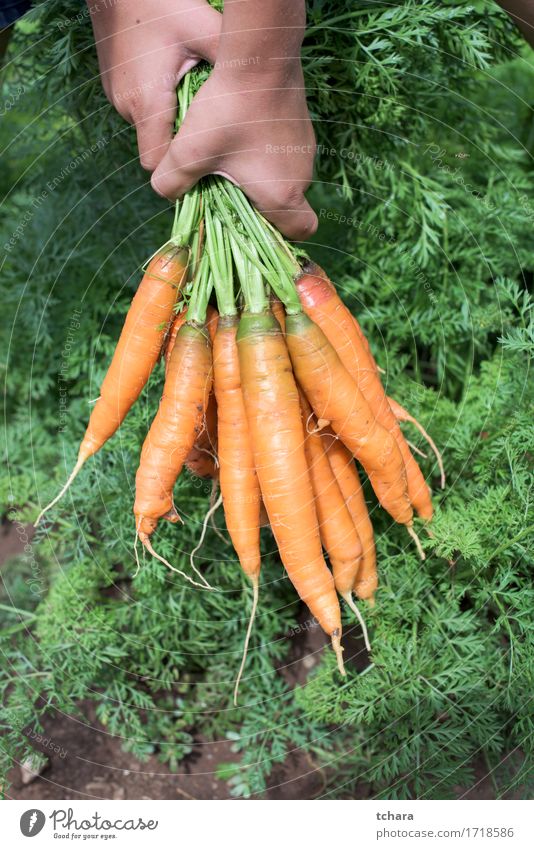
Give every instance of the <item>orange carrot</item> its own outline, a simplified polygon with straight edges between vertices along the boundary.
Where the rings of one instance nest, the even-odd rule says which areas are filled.
[[[170,360],[160,405],[144,443],[136,479],[136,495],[134,511],[139,539],[150,549],[149,539],[162,517],[174,523],[180,519],[173,503],[173,487],[196,437],[202,429],[212,383],[211,343],[206,329],[187,322],[179,330]]]
[[[369,516],[356,465],[350,452],[336,436],[332,431],[326,430],[320,433],[331,467],[358,532],[362,544],[363,552],[361,566],[357,574],[353,588],[359,598],[365,599],[374,605],[374,594],[378,585],[378,578],[376,566],[376,555],[373,528]]]
[[[186,249],[166,248],[157,253],[150,262],[130,307],[110,365],[102,384],[100,396],[93,408],[85,434],[80,446],[76,464],[66,484],[53,501],[42,510],[35,524],[39,522],[42,517],[63,495],[89,457],[96,453],[117,430],[144,387],[159,357],[178,292],[185,281],[189,254]]]
[[[84,457],[94,454],[116,430],[145,385],[159,356],[162,344],[178,292],[184,281],[187,268],[188,252],[184,250],[168,249],[152,259],[132,303],[111,363],[101,388],[101,394],[92,411],[87,430],[80,449]]]
[[[285,310],[283,305],[281,301],[277,298],[273,296],[270,301],[270,307],[282,331],[285,332]]]
[[[359,324],[338,296],[334,286],[319,267],[308,264],[309,271],[303,274],[296,283],[302,305],[306,313],[322,330],[349,372],[353,376],[377,421],[393,436],[400,450],[406,469],[408,492],[412,504],[421,518],[429,521],[432,517],[432,506],[429,489],[392,412],[380,380],[376,365]]]
[[[213,390],[209,398],[202,430],[197,437],[193,446],[186,459],[186,466],[191,473],[198,477],[216,480],[219,474],[218,469],[217,446],[217,404]]]
[[[198,477],[214,480],[218,478],[217,437],[217,407],[214,395],[211,393],[206,412],[204,426],[197,438],[186,460],[186,466],[191,473]],[[165,349],[166,371],[168,366],[178,331],[187,319],[187,309],[183,309],[175,318],[168,336]],[[218,315],[216,308],[208,306],[206,324],[212,344],[217,325]]]
[[[311,483],[304,450],[304,435],[301,421],[299,398],[283,336],[276,320],[270,311],[257,314],[247,313],[242,316],[237,337],[242,387],[255,464],[264,502],[284,566],[299,595],[330,637],[338,660],[339,669],[343,674],[340,610],[332,577],[323,558]]]
[[[261,495],[259,482],[255,469],[249,431],[244,406],[236,338],[238,323],[238,316],[225,316],[220,318],[214,341],[213,355],[214,365],[214,388],[218,406],[218,423],[217,427],[220,463],[220,481],[226,525],[243,570],[252,582],[257,582],[260,570],[259,536]]]
[[[185,307],[177,314],[173,320],[166,339],[164,352],[165,360],[165,370],[167,373],[171,355],[176,339],[178,332],[181,327],[187,320],[187,310]]]
[[[187,308],[183,308],[174,318],[165,342],[165,360],[167,369],[170,358],[175,342],[178,331],[187,319]],[[208,304],[207,311],[206,324],[212,344],[217,326],[218,317],[218,313],[216,309]]]
[[[318,264],[308,259],[302,266],[304,277],[320,278],[322,281],[326,281],[327,286],[325,287],[319,284],[320,291],[325,295],[325,289],[332,291],[337,296],[343,307],[347,309],[337,294],[335,287],[329,279],[325,271]],[[378,373],[381,371],[376,363],[370,348],[369,343],[356,317],[348,311],[361,343],[367,354],[368,360],[374,371]],[[297,289],[299,282],[304,296],[307,301],[311,301],[308,307],[313,308],[315,299],[312,294],[314,287],[319,281],[306,281],[300,278],[297,282]],[[314,319],[319,325],[320,322]],[[322,296],[318,293],[318,297]]]
[[[336,588],[340,595],[344,598],[352,592],[362,555],[362,546],[356,528],[335,477],[324,449],[320,434],[316,428],[316,421],[306,399],[301,395],[301,402],[305,432],[305,451],[313,490],[321,540],[330,560]]]
[[[214,387],[219,411],[217,428],[220,460],[220,485],[227,528],[242,569],[251,582],[253,590],[253,601],[245,639],[242,659],[234,687],[234,702],[236,705],[239,686],[245,666],[248,648],[259,597],[260,553],[260,515],[262,500],[259,482],[255,468],[252,447],[243,398],[237,343],[236,338],[239,320],[237,315],[220,316],[214,340]]]
[[[219,314],[216,308],[208,304],[206,318],[206,323],[212,345],[213,345],[218,323]]]
[[[344,443],[363,465],[380,502],[395,520],[411,528],[413,515],[407,493],[405,469],[399,449],[393,437],[377,422],[356,383],[345,368],[321,329],[304,314],[286,316],[286,339],[295,375],[318,417],[330,421],[333,429]]]

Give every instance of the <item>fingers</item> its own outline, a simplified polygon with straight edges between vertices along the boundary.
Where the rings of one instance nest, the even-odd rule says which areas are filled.
[[[270,208],[265,208],[259,207],[264,216],[281,231],[283,235],[292,240],[303,241],[309,238],[316,232],[318,225],[318,218],[314,211],[303,195],[300,200],[293,205]]]
[[[210,62],[211,65],[215,64],[222,24],[222,14],[207,3],[202,0],[195,9],[195,34],[186,42],[186,46],[189,52]]]
[[[172,140],[177,107],[175,91],[160,91],[156,93],[151,90],[150,97],[146,98],[141,106],[137,108],[132,115],[132,119],[135,125],[141,166],[149,171],[154,171],[166,153]]]
[[[264,183],[240,184],[243,190],[266,218],[282,232],[287,238],[299,241],[308,239],[316,232],[318,224],[317,216],[304,196],[303,191],[303,184],[296,184],[289,182],[277,182],[269,181]]]
[[[179,134],[175,139],[152,176],[152,188],[159,194],[171,200],[181,197],[194,186],[200,178],[210,173],[218,173],[240,186],[250,199],[265,216],[273,224],[288,238],[299,241],[308,239],[316,232],[318,224],[317,216],[304,196],[302,185],[288,182],[275,183],[272,179],[263,182],[240,180],[238,171],[234,174],[218,169],[218,158],[209,155],[200,144],[196,145],[192,142],[192,137],[186,136],[182,139]]]
[[[184,136],[179,132],[156,169],[151,180],[152,187],[156,193],[170,200],[174,200],[181,197],[194,186],[199,179],[215,170],[215,159],[204,156],[201,145],[196,146],[192,139],[195,137]]]

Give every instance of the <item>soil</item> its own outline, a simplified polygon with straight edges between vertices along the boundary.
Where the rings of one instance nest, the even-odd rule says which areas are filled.
[[[191,754],[182,762],[180,772],[174,775],[153,755],[144,764],[122,750],[120,739],[111,735],[96,719],[94,703],[87,701],[79,704],[83,719],[71,717],[57,712],[50,712],[44,719],[44,731],[41,741],[33,740],[34,748],[48,757],[48,763],[43,773],[28,784],[23,784],[19,765],[14,766],[9,776],[10,784],[8,798],[26,800],[62,799],[66,800],[89,799],[231,799],[228,785],[216,777],[217,766],[222,763],[235,763],[240,759],[231,749],[232,743],[226,740],[210,741],[198,736]],[[314,799],[321,795],[325,785],[325,775],[304,751],[298,749],[285,763],[275,767],[270,778],[270,784],[264,799]],[[326,639],[320,628],[309,621],[303,611],[299,626],[291,636],[292,646],[289,660],[282,673],[290,686],[302,684],[319,660],[325,646]],[[476,779],[472,788],[458,788],[458,797],[474,799],[491,799],[496,797],[486,765],[482,761],[475,764]],[[22,550],[20,535],[14,527],[6,524],[0,528],[0,565]],[[346,663],[362,670],[368,662],[363,643],[349,631],[344,640]],[[355,798],[370,798],[370,787],[362,784],[355,793]],[[33,529],[27,528],[29,538]]]

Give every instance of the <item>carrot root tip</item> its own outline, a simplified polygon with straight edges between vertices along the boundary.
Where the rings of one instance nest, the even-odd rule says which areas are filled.
[[[369,654],[371,653],[371,646],[365,621],[355,602],[351,592],[343,593],[342,596],[351,610],[353,611],[361,627],[366,649]]]
[[[233,700],[234,706],[237,706],[237,702],[239,687],[245,667],[250,639],[259,599],[259,580],[257,576],[250,577],[253,589],[253,601],[248,625],[243,648],[242,659],[234,687]]]
[[[60,500],[69,488],[84,464],[87,458],[84,456],[79,456],[75,465],[64,486],[51,502],[42,509],[35,522],[33,527],[37,527],[45,514]]]
[[[427,459],[427,454],[420,449],[412,442],[408,440],[406,440],[406,442],[409,447],[414,454],[416,454],[424,459]]]
[[[139,533],[136,531],[134,546],[134,554],[136,562],[136,570],[133,576],[134,580],[136,578],[140,570],[140,560],[138,551],[138,547]]]
[[[339,672],[342,676],[346,676],[346,671],[344,666],[343,657],[343,648],[341,644],[341,639],[339,634],[337,630],[331,635],[331,641],[332,647],[336,656],[337,664]]]
[[[406,525],[407,530],[409,535],[413,539],[415,544],[421,560],[423,561],[426,559],[426,555],[422,547],[421,543],[417,534],[412,526]]]
[[[178,523],[183,524],[183,520],[179,513],[174,506],[166,513],[162,517],[163,519],[172,523]]]

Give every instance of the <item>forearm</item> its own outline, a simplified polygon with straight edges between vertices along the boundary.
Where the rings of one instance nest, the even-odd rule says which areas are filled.
[[[248,68],[252,71],[268,77],[272,74],[277,74],[286,67],[300,63],[300,50],[305,30],[305,0],[225,0],[222,29],[217,58],[217,64],[223,67],[244,69]]]
[[[521,30],[529,44],[534,47],[534,0],[498,0],[499,4],[507,11]]]

